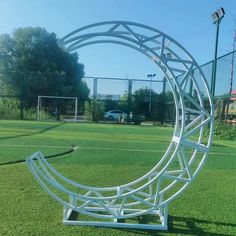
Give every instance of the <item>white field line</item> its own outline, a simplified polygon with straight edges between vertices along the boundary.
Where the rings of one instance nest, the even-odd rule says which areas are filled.
[[[155,149],[138,149],[120,148],[114,148],[98,147],[80,146],[79,145],[79,149],[97,150],[101,150],[116,151],[122,151],[139,152],[148,152],[159,153],[163,153],[166,151]],[[54,148],[63,149],[68,148],[68,146],[44,145],[22,145],[4,144],[0,144],[0,147],[8,147],[31,148]],[[215,152],[211,152],[208,154],[215,155],[223,155],[236,156],[236,153],[231,153]]]
[[[0,144],[0,147],[16,147],[25,148],[23,147],[28,148],[43,148],[41,147],[46,148],[59,148],[61,149],[68,148],[68,146],[61,146],[45,145],[20,145],[8,144],[10,145],[6,144]]]
[[[79,147],[82,149],[88,149],[103,150],[118,151],[124,151],[139,152],[150,152],[165,153],[165,150],[149,149],[134,149],[118,148],[114,148],[98,147]]]
[[[236,148],[236,145],[224,144],[223,142],[223,144],[219,142],[214,142],[214,143],[223,145],[229,147]]]

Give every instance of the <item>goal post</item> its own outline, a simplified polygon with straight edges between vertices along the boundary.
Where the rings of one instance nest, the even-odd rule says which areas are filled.
[[[74,122],[77,122],[78,103],[78,98],[76,97],[70,97],[54,96],[45,96],[41,95],[39,96],[38,96],[37,113],[37,120],[40,121],[41,119],[42,102],[42,99],[50,99],[67,100],[71,100],[73,101],[74,99]]]

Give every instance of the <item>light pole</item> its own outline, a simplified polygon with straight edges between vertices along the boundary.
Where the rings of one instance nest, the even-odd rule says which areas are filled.
[[[152,78],[156,76],[156,74],[148,74],[147,76],[150,80],[150,87],[149,102],[149,111],[151,114],[152,106]]]
[[[161,123],[163,126],[165,119],[165,100],[166,86],[166,78],[164,75],[163,82],[162,97],[162,110]]]
[[[221,7],[211,15],[213,19],[213,23],[215,24],[217,28],[216,33],[215,52],[213,63],[212,74],[211,90],[211,94],[213,100],[215,96],[215,84],[216,80],[217,62],[217,57],[218,47],[219,29],[220,23],[225,14],[224,8]]]

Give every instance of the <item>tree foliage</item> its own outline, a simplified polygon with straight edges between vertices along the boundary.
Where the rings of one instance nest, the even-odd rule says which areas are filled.
[[[151,94],[151,105],[152,107],[159,102],[159,98],[158,94],[154,91],[149,89],[148,87],[146,87],[136,90],[133,97],[134,97],[134,102],[133,100],[134,106],[134,110],[136,112],[134,113],[146,115],[144,116],[149,117],[151,116],[149,109],[150,97],[150,92]]]
[[[92,100],[94,101],[86,101],[85,104],[85,114],[87,117],[87,119],[96,122],[98,122],[104,118],[104,112],[105,112],[104,108],[104,104],[100,101]]]
[[[29,108],[36,105],[38,95],[71,96],[75,96],[82,99],[87,99],[89,92],[87,85],[81,80],[84,74],[84,68],[83,64],[78,63],[78,54],[70,54],[58,46],[56,35],[53,33],[49,33],[44,29],[38,27],[36,28],[28,27],[16,29],[11,36],[6,34],[0,35],[0,80],[6,85],[9,92],[20,97],[24,102],[24,106]]]

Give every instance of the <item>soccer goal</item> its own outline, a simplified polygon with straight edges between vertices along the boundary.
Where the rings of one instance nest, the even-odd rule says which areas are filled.
[[[38,121],[47,120],[55,120],[72,121],[76,122],[77,121],[78,101],[77,97],[71,97],[51,96],[38,96],[37,115],[37,119]]]

